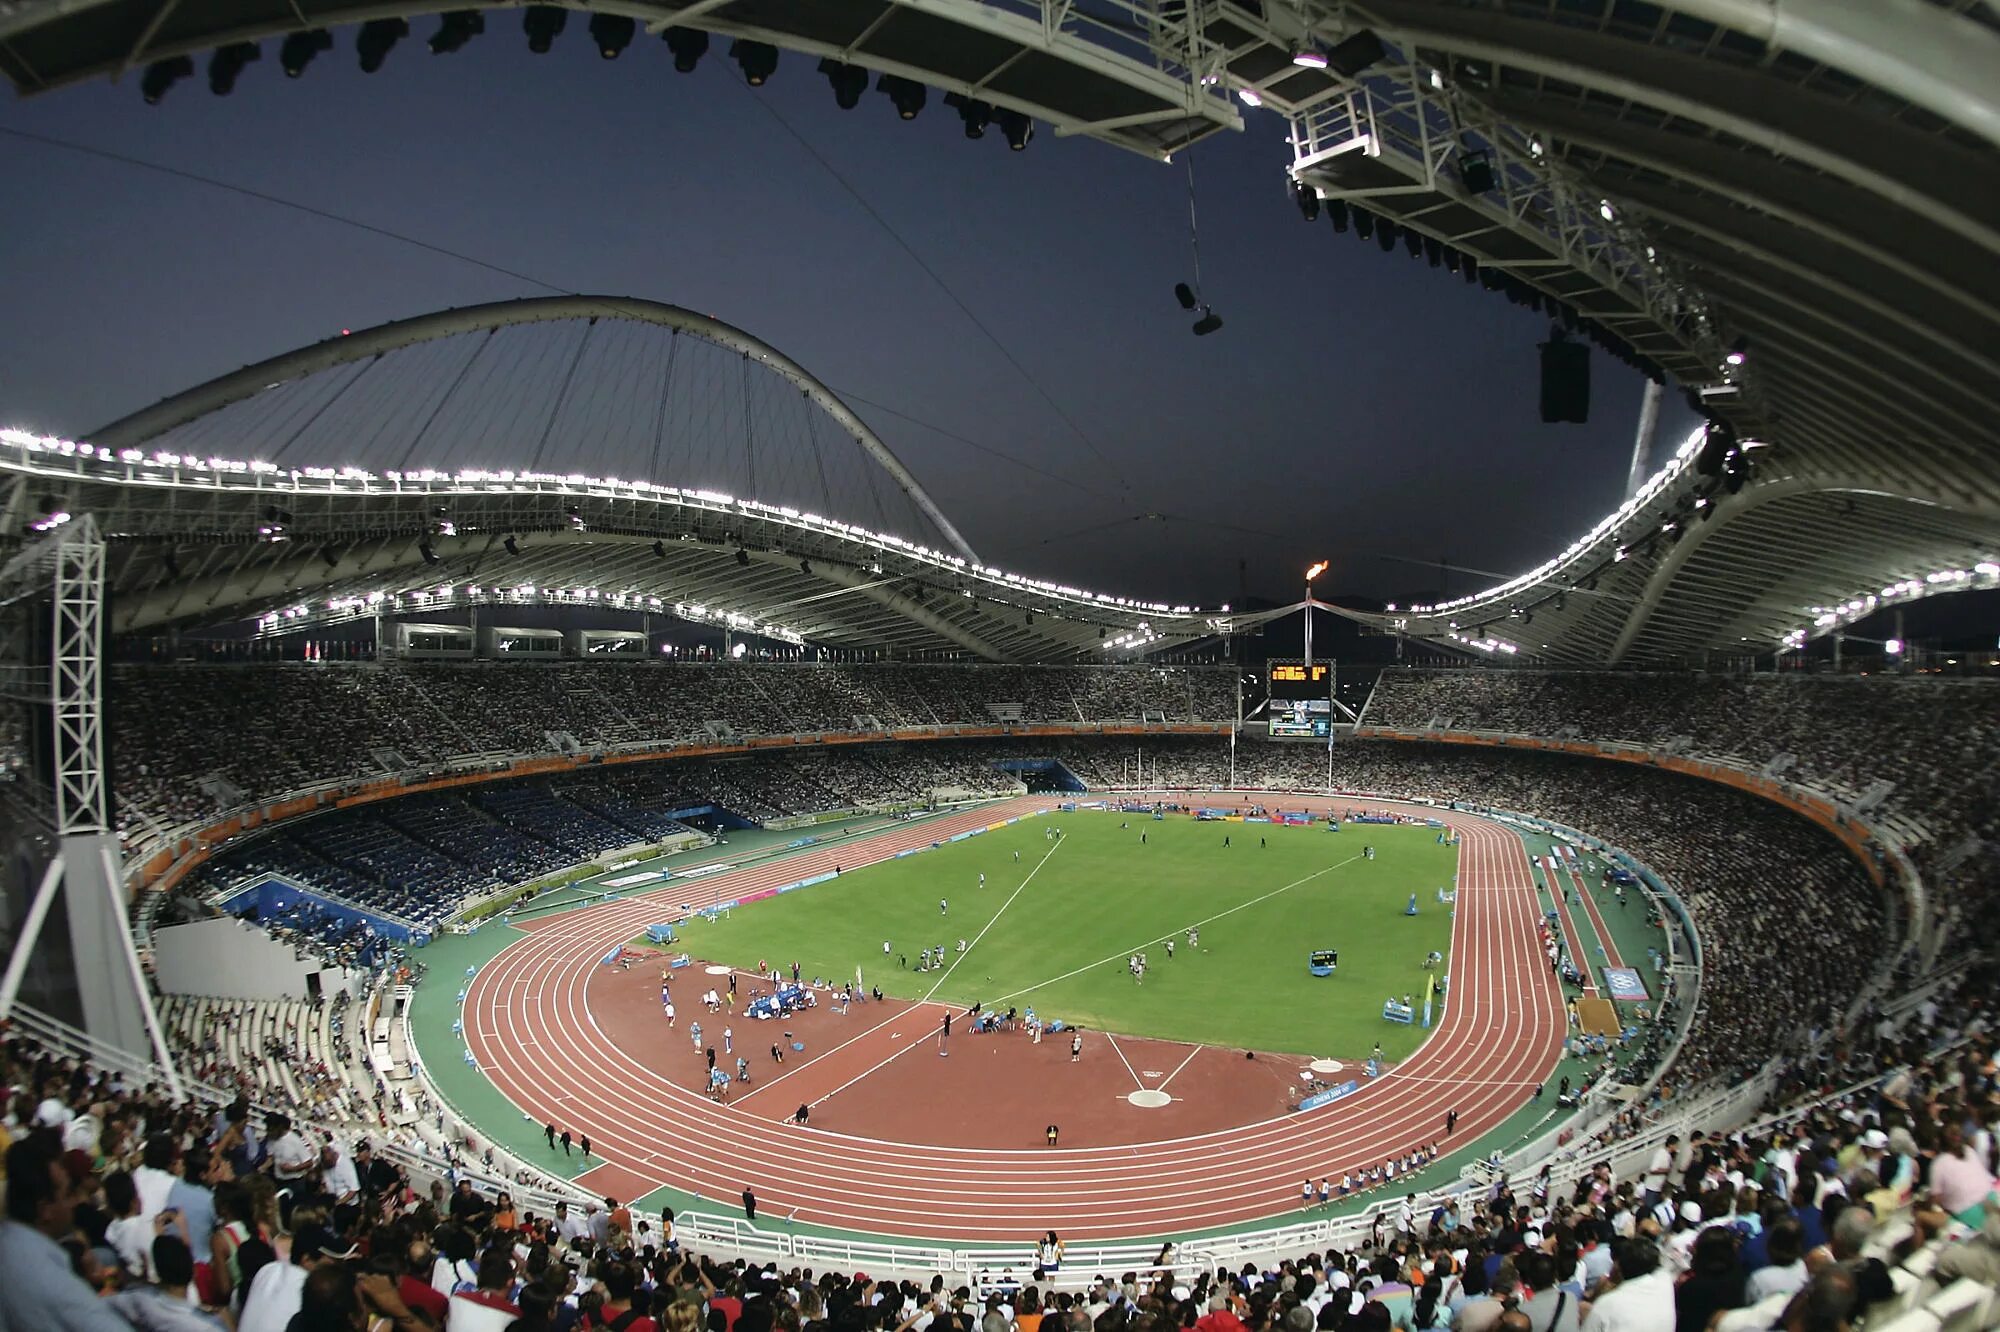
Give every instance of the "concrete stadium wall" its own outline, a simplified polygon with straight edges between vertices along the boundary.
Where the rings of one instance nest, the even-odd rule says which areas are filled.
[[[322,994],[329,996],[357,987],[365,977],[341,968],[326,968],[317,959],[301,962],[291,945],[275,939],[258,927],[225,917],[160,928],[153,936],[155,978],[161,993],[249,1000],[307,999],[310,975],[319,975]]]

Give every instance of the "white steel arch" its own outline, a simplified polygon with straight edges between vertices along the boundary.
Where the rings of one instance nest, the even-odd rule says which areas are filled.
[[[898,456],[833,391],[789,357],[748,332],[683,307],[643,299],[597,296],[550,296],[491,303],[431,313],[332,338],[265,360],[189,389],[90,432],[94,445],[114,450],[139,447],[170,430],[280,384],[421,343],[466,333],[544,322],[606,319],[648,323],[691,335],[752,359],[797,387],[856,440],[967,560],[977,563],[980,557]]]

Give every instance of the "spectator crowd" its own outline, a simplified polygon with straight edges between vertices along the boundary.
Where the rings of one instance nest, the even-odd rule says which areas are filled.
[[[970,1281],[963,1272],[878,1277],[695,1253],[678,1238],[672,1213],[642,1218],[618,1200],[523,1207],[505,1186],[271,1113],[168,1096],[12,1034],[0,1044],[7,1219],[0,1221],[0,1327],[78,1332],[227,1328],[242,1332],[553,1332],[606,1327],[635,1332],[1438,1332],[1829,1332],[1884,1325],[1922,1301],[1934,1316],[1989,1307],[2000,1270],[2000,1202],[1993,1173],[2000,1104],[1989,1024],[1993,976],[1982,974],[1952,997],[1853,1034],[1842,1073],[1865,1072],[1865,1085],[1832,1097],[1809,1085],[1781,1112],[1743,1130],[1667,1137],[1632,1178],[1615,1178],[1607,1161],[1381,1203],[1346,1245],[1213,1270],[1184,1261],[1169,1241],[1149,1268],[1075,1279],[1059,1236],[1023,1237],[1016,1266],[1003,1253]]]
[[[683,745],[754,736],[993,724],[998,720],[1071,724],[1224,721],[1235,717],[1234,670],[1228,667],[1093,666],[1075,667],[596,662],[561,664],[340,664],[123,666],[112,668],[107,696],[114,784],[123,823],[173,827],[211,813],[232,798],[269,799],[322,783],[423,768],[465,755],[558,752],[565,736],[584,749],[638,744]]]

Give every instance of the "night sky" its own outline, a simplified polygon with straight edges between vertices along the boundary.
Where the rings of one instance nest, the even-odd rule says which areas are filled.
[[[833,387],[1067,477],[1063,485],[857,402],[991,563],[1110,591],[1211,604],[1236,598],[1241,557],[1256,595],[1293,598],[1305,562],[1335,561],[1320,590],[1396,599],[1438,590],[1437,562],[1509,574],[1556,552],[1622,497],[1640,380],[1595,354],[1592,424],[1543,427],[1536,418],[1538,316],[1406,256],[1302,220],[1288,197],[1284,122],[1266,111],[1194,150],[1204,291],[1227,327],[1198,341],[1171,290],[1192,277],[1185,170],[1040,128],[1026,153],[1010,153],[996,130],[971,143],[939,96],[909,124],[876,92],[843,113],[810,60],[787,52],[766,88],[748,90],[719,43],[693,76],[676,75],[663,43],[641,37],[620,61],[601,61],[576,16],[550,56],[531,56],[512,12],[497,11],[485,35],[454,56],[431,56],[425,19],[373,77],[357,71],[350,30],[296,82],[282,76],[273,42],[228,98],[212,97],[200,73],[148,108],[133,76],[7,104],[0,128],[51,136],[230,182],[406,234],[572,290],[676,302],[741,326],[788,353]],[[0,179],[9,182],[0,283],[0,423],[74,435],[220,373],[338,332],[449,307],[548,291],[354,228],[206,186],[0,134]],[[787,122],[891,224],[1062,409],[1051,405],[785,126]],[[1676,442],[1691,420],[1670,399],[1661,440]],[[1482,581],[1454,572],[1454,594]]]

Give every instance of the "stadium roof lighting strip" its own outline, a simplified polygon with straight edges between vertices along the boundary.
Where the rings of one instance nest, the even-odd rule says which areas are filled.
[[[543,493],[659,503],[753,515],[788,526],[897,553],[955,576],[983,579],[999,589],[1033,593],[1087,607],[1185,617],[1214,614],[1192,605],[1145,601],[1072,587],[988,566],[899,537],[783,505],[774,505],[713,491],[616,478],[505,470],[468,469],[450,473],[431,470],[373,473],[356,467],[279,467],[266,462],[111,449],[16,429],[0,429],[0,465],[11,451],[25,469],[122,484],[328,495],[494,493]],[[49,465],[64,459],[69,467]]]
[[[1705,436],[1705,428],[1698,427],[1689,434],[1669,461],[1641,486],[1640,490],[1553,559],[1494,588],[1435,604],[1415,604],[1401,608],[1403,613],[1418,615],[1440,614],[1505,598],[1533,587],[1574,564],[1675,484],[1692,464]],[[1387,609],[1395,612],[1399,608],[1392,603]],[[1614,553],[1614,559],[1622,558],[1623,551]]]
[[[320,607],[303,603],[265,613],[255,619],[259,635],[292,633],[302,628],[345,622],[384,613],[413,613],[450,606],[609,605],[619,609],[661,611],[692,622],[705,623],[804,647],[807,638],[791,628],[728,610],[633,592],[605,593],[594,587],[538,588],[530,582],[512,586],[441,586],[433,590],[412,590],[400,593],[379,591],[326,598]]]
[[[1929,572],[1920,578],[1912,577],[1882,587],[1878,593],[1861,594],[1834,606],[1815,605],[1806,609],[1813,618],[1811,626],[1794,628],[1780,638],[1780,646],[1786,649],[1802,648],[1807,641],[1864,619],[1881,609],[1939,594],[2000,588],[2000,559],[1979,561],[1970,568],[1956,568]]]

